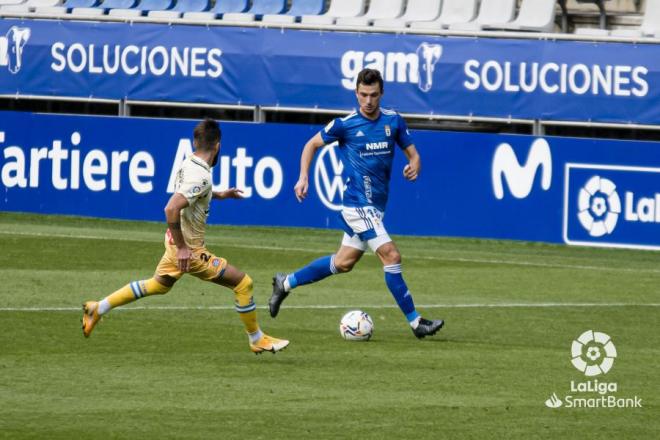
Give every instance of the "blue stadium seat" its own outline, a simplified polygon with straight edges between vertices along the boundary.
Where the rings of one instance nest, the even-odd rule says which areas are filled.
[[[105,0],[101,3],[94,1],[93,4],[88,4],[91,2],[84,0],[68,0],[67,5],[73,1],[74,1],[78,4],[72,7],[71,12],[72,15],[85,16],[99,16],[105,14],[108,10],[116,8],[132,8],[136,6],[139,0]]]
[[[34,6],[35,13],[42,13],[54,15],[63,15],[75,8],[82,7],[91,7],[96,6],[99,2],[99,0],[66,0],[58,5],[54,5],[50,2],[45,1],[43,2],[34,2],[28,1],[26,5]]]
[[[302,24],[330,25],[334,24],[337,18],[344,17],[355,17],[363,15],[365,7],[365,0],[331,0],[328,10],[323,15],[303,15],[300,20]]]
[[[183,14],[183,18],[192,20],[207,21],[213,20],[227,13],[241,13],[247,11],[249,7],[249,3],[248,0],[216,0],[215,6],[206,12],[187,12]]]
[[[287,2],[286,0],[253,0],[252,7],[246,13],[227,13],[222,16],[223,21],[240,22],[251,22],[256,19],[260,19],[262,15],[273,14],[281,14],[285,11]]]
[[[139,1],[140,0],[104,0],[102,5],[99,5],[106,10],[111,9],[128,9],[136,7]]]
[[[111,9],[108,13],[109,16],[127,18],[139,17],[148,11],[155,10],[166,10],[173,7],[173,0],[141,0],[136,6],[129,8],[119,8]]]
[[[72,8],[91,7],[95,7],[99,5],[100,4],[100,0],[66,0],[63,5],[69,8],[74,9]]]
[[[292,0],[291,9],[284,14],[265,14],[262,18],[262,22],[277,23],[294,23],[297,19],[299,17],[307,15],[320,15],[324,10],[325,0]]]
[[[178,0],[174,8],[167,10],[155,10],[149,11],[147,15],[152,18],[167,19],[178,18],[187,12],[199,12],[208,11],[211,6],[210,0]]]

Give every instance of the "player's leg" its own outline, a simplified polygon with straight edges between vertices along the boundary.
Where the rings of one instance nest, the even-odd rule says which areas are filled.
[[[225,259],[219,258],[205,250],[205,257],[197,263],[191,265],[191,274],[197,277],[231,289],[235,296],[235,308],[248,334],[250,348],[253,352],[258,354],[265,351],[269,351],[274,353],[283,349],[289,345],[289,341],[272,337],[263,333],[258,325],[256,307],[253,297],[253,282],[250,276],[241,271],[237,268],[227,263]]]
[[[112,309],[126,304],[147,296],[167,293],[182,275],[177,266],[176,252],[171,247],[166,245],[166,250],[160,261],[153,277],[145,280],[133,281],[127,284],[99,301],[88,301],[83,304],[82,330],[85,337],[89,337],[92,331],[102,316],[108,313]]]
[[[153,278],[131,282],[107,296],[99,301],[88,301],[83,304],[83,318],[82,327],[84,336],[89,337],[92,331],[102,316],[106,314],[112,309],[129,303],[147,296],[167,293],[178,279],[168,276],[160,276],[156,274]]]
[[[368,241],[370,245],[382,262],[384,271],[386,284],[402,312],[406,317],[415,335],[419,338],[435,334],[444,324],[444,320],[435,320],[433,321],[422,318],[417,311],[411,294],[402,275],[401,260],[401,256],[399,251],[394,242],[390,240],[389,235],[385,234]]]
[[[322,257],[299,269],[289,274],[277,273],[273,279],[273,292],[269,302],[269,310],[272,317],[276,317],[279,312],[281,304],[288,295],[291,290],[297,287],[316,282],[335,274],[349,272],[362,256],[366,247],[366,243],[362,242],[356,235],[352,237],[345,233],[341,246],[336,254],[326,256]]]

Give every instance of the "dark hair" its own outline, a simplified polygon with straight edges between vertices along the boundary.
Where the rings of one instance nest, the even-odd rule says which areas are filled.
[[[381,75],[379,71],[374,69],[366,68],[359,72],[357,79],[356,85],[356,89],[361,84],[368,85],[372,85],[378,83],[381,92],[383,92],[383,80]]]
[[[221,130],[218,123],[214,120],[210,118],[206,118],[199,123],[198,123],[193,132],[196,144],[196,148],[203,150],[212,150],[221,138]]]

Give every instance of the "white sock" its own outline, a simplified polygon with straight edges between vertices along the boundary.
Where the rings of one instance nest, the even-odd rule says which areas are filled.
[[[283,284],[285,291],[288,292],[292,289],[291,288],[289,281],[289,277],[287,276],[284,281]]]
[[[113,308],[110,304],[107,299],[104,299],[99,302],[98,307],[98,311],[99,315],[103,315],[110,311]]]
[[[418,318],[413,319],[415,320],[409,322],[410,326],[414,329],[416,329],[419,325],[420,319],[421,321],[421,316],[416,317]]]
[[[248,333],[249,339],[251,344],[252,343],[253,344],[259,341],[263,336],[263,333],[260,329],[255,332],[251,333]]]

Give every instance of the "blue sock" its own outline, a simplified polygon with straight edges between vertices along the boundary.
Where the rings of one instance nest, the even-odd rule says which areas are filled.
[[[412,296],[409,291],[402,275],[401,265],[399,264],[384,266],[385,277],[385,281],[390,291],[394,297],[399,307],[409,322],[415,321],[419,316],[418,312],[416,311]]]
[[[292,289],[298,286],[309,284],[323,279],[329,276],[337,273],[334,263],[335,255],[330,255],[328,256],[322,257],[312,262],[306,266],[288,275],[287,279],[290,287]]]

